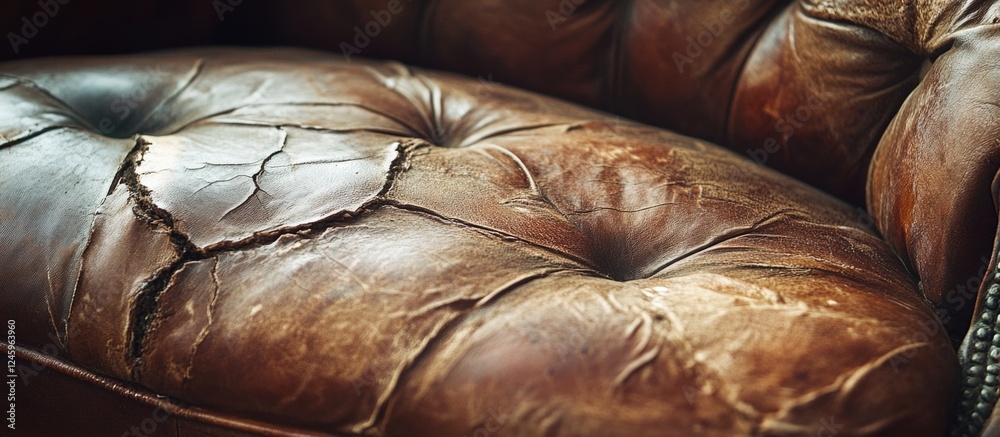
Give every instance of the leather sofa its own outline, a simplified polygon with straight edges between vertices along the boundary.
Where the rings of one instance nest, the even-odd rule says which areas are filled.
[[[1000,432],[995,409],[1000,366],[995,192],[1000,140],[997,55],[1000,6],[989,2],[742,1],[520,2],[246,2],[104,3],[105,8],[55,1],[14,3],[0,15],[15,35],[0,71],[0,301],[16,360],[16,426],[34,434],[320,435],[994,435]],[[208,47],[153,53],[109,54],[207,44],[284,45],[321,49]]]

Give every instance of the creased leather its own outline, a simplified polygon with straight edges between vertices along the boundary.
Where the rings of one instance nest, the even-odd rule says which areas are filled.
[[[0,66],[2,73],[47,94],[24,93],[14,85],[0,91],[33,118],[39,104],[55,101],[54,116],[27,126],[4,127],[14,139],[35,128],[30,140],[9,140],[0,147],[5,164],[21,167],[0,177],[0,193],[29,192],[43,179],[73,188],[41,191],[32,216],[14,216],[0,236],[19,244],[17,269],[0,270],[5,296],[30,296],[11,303],[28,349],[43,349],[45,335],[67,325],[67,360],[91,372],[221,418],[215,425],[241,420],[273,425],[273,431],[400,436],[529,435],[815,435],[835,425],[839,435],[936,435],[943,432],[955,387],[956,360],[947,335],[894,251],[858,219],[856,208],[713,144],[508,87],[388,62],[342,61],[319,52],[284,49],[239,50],[228,48],[121,57],[27,61]],[[63,82],[100,77],[164,62],[164,93],[142,103],[143,120],[123,139],[93,133],[94,126],[60,126],[72,114],[89,121],[100,109]],[[68,307],[46,299],[47,284],[16,280],[46,267],[78,284]],[[67,154],[48,153],[57,165],[36,156],[56,148],[100,151],[77,157],[76,173],[67,171]],[[82,248],[63,259],[46,257],[46,250],[69,240]],[[1,197],[0,211],[22,211],[18,198]],[[31,223],[36,216],[53,220],[59,232]]]

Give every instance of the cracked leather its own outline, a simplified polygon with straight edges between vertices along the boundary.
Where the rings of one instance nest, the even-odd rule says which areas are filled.
[[[0,66],[1,109],[0,178],[0,303],[18,321],[19,358],[49,366],[38,384],[66,394],[32,402],[100,403],[127,414],[131,402],[168,409],[174,434],[242,433],[415,436],[508,435],[525,436],[806,435],[941,435],[956,386],[957,363],[947,335],[895,252],[857,218],[856,208],[712,144],[511,88],[392,63],[339,60],[325,53],[286,49],[203,49],[159,54],[17,62]],[[103,92],[143,80],[144,66],[163,67],[134,114],[133,130],[100,134]],[[141,413],[88,424],[105,433],[144,419]],[[59,352],[53,357],[37,353],[53,341]]]

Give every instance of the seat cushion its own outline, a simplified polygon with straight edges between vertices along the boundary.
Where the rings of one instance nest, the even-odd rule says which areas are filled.
[[[680,436],[703,435],[941,435],[956,385],[956,358],[942,327],[896,255],[873,233],[862,211],[714,145],[527,92],[449,74],[301,50],[216,48],[122,57],[42,59],[0,65],[0,264],[0,303],[16,322],[18,359],[39,369],[53,394],[24,393],[34,428],[60,410],[109,398],[167,410],[177,433],[219,432],[419,435]],[[141,423],[146,412],[126,420],[80,417],[74,428],[120,433],[120,423]],[[133,414],[123,407],[99,415]]]

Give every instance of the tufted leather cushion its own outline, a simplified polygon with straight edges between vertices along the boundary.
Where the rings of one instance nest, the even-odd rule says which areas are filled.
[[[33,30],[22,21],[41,13],[45,26],[0,53],[0,60],[47,54],[120,52],[204,43],[287,44],[319,48],[352,57],[383,57],[467,74],[480,80],[511,84],[583,103],[720,144],[860,206],[868,199],[871,219],[920,280],[923,293],[937,305],[954,339],[962,338],[972,316],[976,284],[995,263],[986,262],[998,222],[991,185],[998,168],[997,106],[1000,102],[996,70],[1000,2],[985,0],[889,0],[705,0],[701,1],[651,0],[525,0],[349,1],[303,0],[291,5],[282,1],[188,0],[133,2],[94,0],[86,4],[61,0],[41,0],[55,13],[49,19],[37,0],[17,0],[0,9],[0,26],[22,36]]]
[[[90,402],[108,409],[111,421],[77,418],[76,429],[116,434],[165,410],[176,433],[312,433],[398,435],[709,435],[940,435],[945,429],[957,365],[947,336],[893,251],[857,218],[856,208],[711,144],[507,87],[392,63],[352,60],[306,50],[203,50],[126,57],[46,59],[0,65],[0,163],[0,303],[17,321],[18,357],[43,371],[22,389],[22,426],[43,433],[65,430],[50,418]]]

